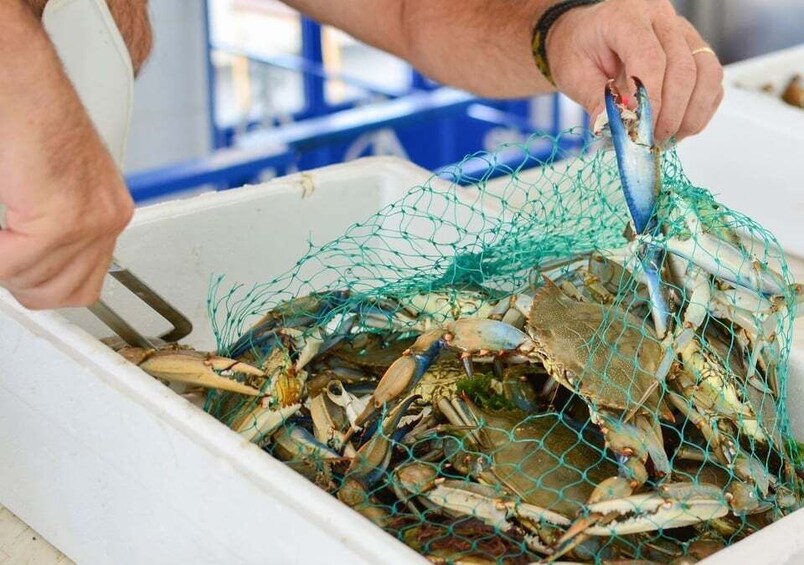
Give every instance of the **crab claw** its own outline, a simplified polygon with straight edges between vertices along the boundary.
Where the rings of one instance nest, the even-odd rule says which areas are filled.
[[[720,488],[708,484],[670,483],[661,488],[660,492],[637,494],[618,500],[610,500],[588,505],[587,510],[594,515],[598,513],[613,519],[587,529],[586,533],[594,536],[623,535],[682,527],[723,517],[729,512],[730,508]]]
[[[646,89],[638,78],[632,77],[636,87],[636,110],[631,110],[624,104],[622,96],[611,81],[605,87],[605,104],[625,199],[633,224],[635,235],[656,235],[658,224],[654,215],[654,209],[661,186],[660,150],[654,146],[651,109]],[[664,256],[663,250],[656,246],[643,245],[639,254],[639,259],[645,273],[650,295],[652,316],[657,334],[661,338],[667,334],[670,320],[670,311],[667,296],[662,288],[660,275]]]
[[[422,334],[407,351],[390,365],[374,390],[365,409],[359,414],[346,434],[345,439],[348,440],[379,408],[411,390],[421,379],[446,345],[443,331],[437,329]]]
[[[156,350],[149,350],[133,347],[123,347],[118,353],[155,378],[170,382],[174,382],[237,393],[250,396],[257,396],[261,393],[258,389],[225,376],[237,374],[254,377],[265,378],[265,373],[257,367],[228,358],[180,347],[168,347]]]
[[[370,440],[361,447],[347,470],[345,478],[354,479],[367,488],[371,487],[383,477],[390,462],[394,445],[404,434],[400,433],[399,426],[401,418],[406,414],[412,403],[420,398],[418,395],[412,395],[399,403],[386,417]]]
[[[629,109],[623,102],[622,96],[611,81],[605,87],[605,105],[626,201],[637,234],[643,234],[656,225],[652,218],[661,180],[658,151],[653,145],[653,130],[650,103],[644,86],[638,78],[632,77],[637,88],[636,93],[637,106],[635,111]]]
[[[586,536],[601,536],[626,535],[688,526],[722,517],[729,513],[730,507],[720,488],[703,483],[697,484],[680,482],[664,485],[658,491],[599,501],[586,505],[586,514],[579,517],[556,544],[551,559],[564,555]]]

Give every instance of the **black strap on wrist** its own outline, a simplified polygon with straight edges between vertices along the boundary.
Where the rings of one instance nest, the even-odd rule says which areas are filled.
[[[535,63],[541,72],[553,86],[555,86],[548,60],[546,50],[546,45],[547,35],[551,27],[559,18],[562,15],[573,8],[600,3],[603,0],[564,0],[555,4],[545,11],[539,19],[534,27],[531,44],[532,52]]]

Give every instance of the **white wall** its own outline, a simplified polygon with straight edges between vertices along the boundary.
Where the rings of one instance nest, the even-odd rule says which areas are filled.
[[[149,4],[155,40],[153,53],[139,76],[135,89],[134,110],[125,166],[126,172],[139,171],[206,154],[210,147],[209,122],[207,114],[207,93],[203,7],[203,0],[151,0]]]

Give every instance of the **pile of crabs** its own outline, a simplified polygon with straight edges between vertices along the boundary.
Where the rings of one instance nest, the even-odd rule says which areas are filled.
[[[780,379],[791,319],[801,290],[752,253],[749,244],[720,217],[716,206],[692,206],[680,196],[661,191],[657,149],[652,146],[650,109],[644,89],[637,80],[637,109],[627,109],[611,85],[606,93],[609,123],[631,220],[628,244],[618,249],[597,250],[533,266],[527,285],[506,294],[477,285],[450,286],[412,295],[359,295],[346,288],[302,296],[279,304],[220,355],[205,355],[177,347],[153,351],[125,350],[127,357],[158,378],[213,389],[203,398],[205,408],[231,427],[433,561],[499,562],[640,560],[644,562],[688,562],[702,558],[798,508],[801,493],[796,446],[787,436]]]

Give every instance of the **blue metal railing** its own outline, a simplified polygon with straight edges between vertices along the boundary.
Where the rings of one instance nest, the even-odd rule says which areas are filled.
[[[525,135],[533,130],[529,100],[501,101],[484,100],[456,90],[439,87],[412,69],[409,89],[399,91],[372,84],[344,73],[332,73],[324,67],[320,25],[306,18],[301,19],[302,56],[287,55],[268,57],[242,49],[212,44],[209,12],[207,8],[206,21],[210,132],[213,150],[210,156],[128,175],[127,180],[134,199],[139,202],[206,185],[224,189],[255,181],[267,170],[279,175],[342,161],[350,145],[360,136],[383,129],[393,130],[411,160],[428,169],[438,169],[482,148],[487,135],[493,128],[501,128]],[[304,107],[292,116],[292,123],[264,130],[264,122],[247,124],[245,133],[218,121],[217,77],[213,57],[215,49],[247,58],[253,64],[286,69],[300,73],[303,78]],[[329,105],[324,94],[327,80],[339,80],[365,93],[359,100]],[[537,103],[550,105],[548,124],[540,124],[543,133],[557,136],[561,117],[558,95],[542,97]],[[533,155],[534,166],[545,156]],[[378,96],[384,99],[366,104],[367,100]]]

